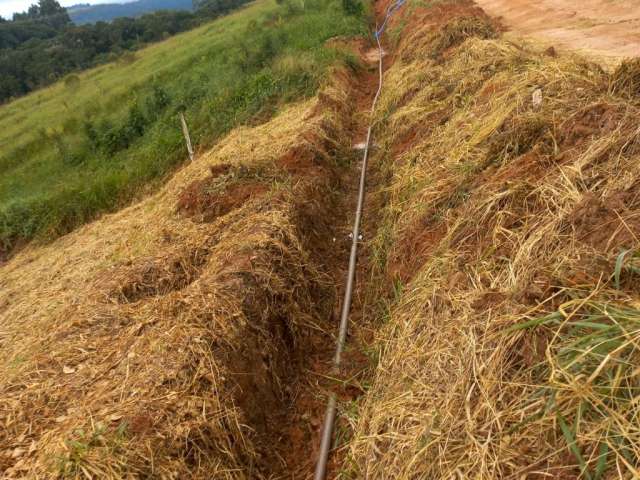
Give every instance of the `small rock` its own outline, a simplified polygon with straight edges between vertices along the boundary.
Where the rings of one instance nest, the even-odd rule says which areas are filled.
[[[14,449],[11,455],[12,458],[17,458],[23,455],[27,451],[24,449],[19,447]]]
[[[533,93],[532,97],[532,101],[534,108],[538,109],[541,107],[543,99],[543,93],[541,88],[537,88]]]

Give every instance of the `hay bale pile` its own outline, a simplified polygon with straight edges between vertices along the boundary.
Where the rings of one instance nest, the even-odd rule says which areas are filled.
[[[29,247],[0,268],[0,470],[4,478],[261,478],[268,471],[272,414],[282,407],[287,377],[303,354],[310,332],[329,317],[335,292],[315,260],[312,246],[301,230],[300,221],[314,222],[299,210],[300,197],[311,203],[325,197],[333,182],[333,153],[343,147],[338,135],[345,121],[346,73],[333,75],[335,82],[324,89],[322,102],[316,99],[292,106],[265,125],[238,129],[215,148],[178,172],[158,193],[114,215],[107,216],[47,246]],[[237,194],[249,180],[252,194]]]
[[[638,62],[626,62],[613,75],[580,58],[547,55],[500,39],[497,27],[468,0],[408,3],[405,15],[390,30],[398,35],[394,63],[387,73],[375,131],[383,149],[377,160],[389,179],[383,223],[375,241],[377,267],[397,294],[387,322],[378,335],[380,358],[372,388],[366,393],[346,469],[352,478],[484,478],[639,478],[640,433],[638,396],[640,392],[640,292],[638,288],[640,221],[640,99],[637,88]]]

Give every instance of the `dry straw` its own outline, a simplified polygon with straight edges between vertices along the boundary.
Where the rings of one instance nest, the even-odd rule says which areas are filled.
[[[0,468],[5,478],[262,478],[265,467],[269,414],[280,407],[284,382],[309,333],[326,314],[334,294],[324,274],[316,267],[299,225],[305,214],[298,210],[300,196],[310,191],[323,195],[330,185],[331,153],[340,147],[346,90],[345,72],[337,72],[320,97],[289,107],[265,125],[237,129],[211,151],[202,155],[175,174],[159,192],[117,214],[108,215],[49,245],[28,247],[0,268]],[[216,185],[222,196],[245,178],[235,172],[256,172],[251,181],[264,183],[264,188],[225,215],[202,222],[182,214],[176,206],[189,185]],[[302,176],[300,169],[312,170],[314,175]],[[228,172],[216,178],[215,171]]]
[[[640,233],[640,190],[638,62],[627,62],[613,76],[581,58],[550,56],[500,39],[493,23],[466,0],[415,4],[396,26],[400,30],[395,62],[387,74],[378,119],[378,137],[384,148],[378,160],[389,176],[383,222],[375,242],[378,267],[395,286],[396,299],[387,322],[377,337],[380,357],[373,384],[363,402],[345,473],[350,478],[410,479],[637,478],[640,449],[638,398],[640,394],[640,305],[635,275]]]

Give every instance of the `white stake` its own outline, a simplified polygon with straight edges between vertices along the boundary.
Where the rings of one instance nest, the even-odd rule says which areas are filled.
[[[194,159],[194,154],[187,125],[185,118],[182,112],[180,112],[180,118],[183,132],[185,139],[190,160],[193,161]]]

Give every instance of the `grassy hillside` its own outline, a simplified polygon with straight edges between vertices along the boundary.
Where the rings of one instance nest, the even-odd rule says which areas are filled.
[[[117,63],[103,66],[65,80],[0,108],[0,248],[8,250],[17,244],[35,238],[49,238],[69,231],[100,213],[116,209],[186,159],[177,113],[184,109],[195,146],[207,147],[236,124],[268,118],[283,102],[313,94],[323,71],[341,54],[323,46],[328,37],[363,32],[362,18],[345,16],[339,4],[331,1],[285,2],[281,5],[265,0],[217,21],[148,48]]]
[[[0,268],[0,446],[0,470],[7,478],[108,479],[186,479],[265,480],[291,477],[281,458],[288,453],[277,418],[286,418],[293,393],[287,388],[294,370],[300,370],[319,324],[328,329],[334,290],[319,259],[334,232],[329,217],[338,176],[345,171],[333,155],[347,149],[345,129],[348,96],[345,81],[324,87],[322,98],[300,101],[260,126],[237,128],[215,146],[175,173],[156,193],[112,215],[107,215],[49,244],[26,247]],[[310,226],[319,226],[321,238],[316,238]],[[306,450],[312,443],[311,437],[299,445]]]

